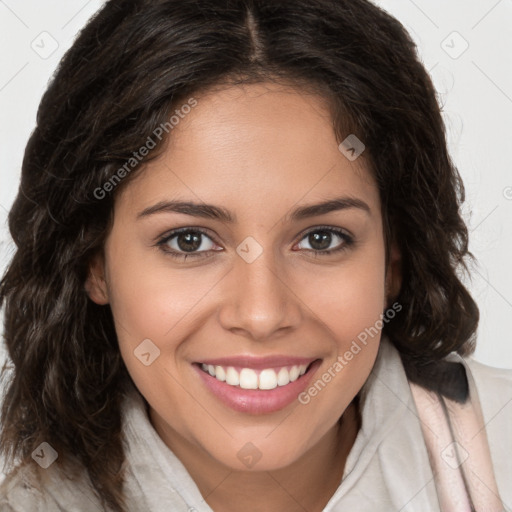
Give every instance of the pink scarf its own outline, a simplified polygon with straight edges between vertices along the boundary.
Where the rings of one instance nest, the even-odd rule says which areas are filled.
[[[433,473],[441,511],[446,512],[501,512],[505,510],[501,500],[495,479],[482,412],[476,386],[468,366],[464,364],[469,386],[469,396],[466,402],[462,404],[442,396],[436,392],[428,390],[410,381],[409,383],[416,405]]]

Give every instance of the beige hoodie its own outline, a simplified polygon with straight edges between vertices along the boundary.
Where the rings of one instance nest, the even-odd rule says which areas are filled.
[[[362,426],[346,462],[343,478],[338,488],[325,508],[324,512],[350,511],[365,512],[440,512],[440,503],[418,412],[398,351],[387,338],[383,336],[374,368],[361,391]],[[212,512],[184,466],[163,442],[148,420],[146,403],[135,389],[132,394],[126,397],[123,409],[123,423],[127,441],[126,452],[129,472],[125,491],[130,512]],[[467,358],[465,366],[478,390],[497,486],[505,511],[512,512],[512,371],[492,368]],[[0,488],[0,512],[94,512],[102,510],[85,481],[73,482],[63,479],[53,469],[54,465],[45,470],[38,469],[37,473],[43,492],[37,490],[33,475],[26,472],[10,475]],[[455,509],[441,512],[465,512],[470,510],[461,505]],[[471,460],[467,459],[464,463],[470,469]],[[446,459],[450,472],[450,461],[448,452]]]

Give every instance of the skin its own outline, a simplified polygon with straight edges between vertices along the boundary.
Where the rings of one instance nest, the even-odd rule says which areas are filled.
[[[112,308],[121,353],[132,379],[149,404],[149,419],[161,438],[183,463],[213,510],[321,511],[340,483],[346,459],[358,431],[358,412],[353,400],[370,373],[378,351],[380,335],[374,337],[306,406],[295,401],[280,412],[258,415],[233,411],[208,392],[191,363],[209,358],[247,354],[258,356],[280,354],[323,359],[312,383],[328,370],[366,327],[373,326],[400,287],[399,253],[393,244],[387,269],[379,192],[362,156],[351,162],[340,152],[323,98],[286,86],[269,83],[213,89],[196,97],[198,104],[174,129],[165,151],[122,189],[115,202],[113,225],[102,253],[93,260],[86,287],[92,300]],[[234,224],[172,212],[161,212],[137,220],[137,213],[161,201],[176,198],[222,206],[238,217]],[[173,259],[155,244],[172,230],[181,227],[201,228],[208,232],[199,249],[206,257]],[[291,222],[286,216],[296,207],[320,202],[339,196],[357,198],[369,205],[369,213],[355,207]],[[347,231],[356,243],[330,255],[313,255],[312,249],[336,248],[346,243],[335,234],[322,247],[306,234],[319,225]],[[160,349],[160,355],[149,367],[142,364],[133,351],[147,337]],[[249,264],[235,250],[250,235],[262,246],[262,254]],[[236,455],[250,441],[263,456],[252,468],[247,468]],[[177,237],[167,243],[167,248],[185,254],[186,239],[179,246]]]

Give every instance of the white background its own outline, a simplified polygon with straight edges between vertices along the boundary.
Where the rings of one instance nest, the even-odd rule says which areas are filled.
[[[463,177],[467,193],[464,214],[470,230],[470,249],[478,259],[478,266],[473,269],[472,281],[466,282],[482,311],[475,359],[490,365],[512,369],[512,339],[508,322],[512,315],[512,272],[510,267],[512,252],[512,159],[510,155],[512,120],[512,0],[382,0],[375,2],[398,18],[410,32],[417,44],[422,60],[432,76],[443,105],[443,115],[447,125],[450,152]],[[48,81],[63,54],[71,45],[77,33],[103,2],[99,0],[0,0],[0,244],[0,272],[4,269],[12,249],[5,222],[7,212],[17,192],[21,165],[25,145],[34,126],[37,107]]]

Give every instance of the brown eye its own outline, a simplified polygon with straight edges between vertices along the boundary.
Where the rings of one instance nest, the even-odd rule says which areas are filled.
[[[307,241],[310,245],[310,249],[305,249],[315,253],[322,254],[329,254],[346,249],[354,243],[352,237],[338,229],[330,228],[316,228],[308,232],[302,239]],[[334,246],[330,250],[329,248],[334,242]]]
[[[209,236],[204,232],[197,229],[185,228],[171,233],[159,241],[157,245],[166,253],[173,257],[179,258],[196,257],[204,257],[212,248],[213,242]]]
[[[186,232],[175,235],[177,245],[180,250],[187,252],[193,252],[200,248],[202,241],[202,234],[195,232]]]

